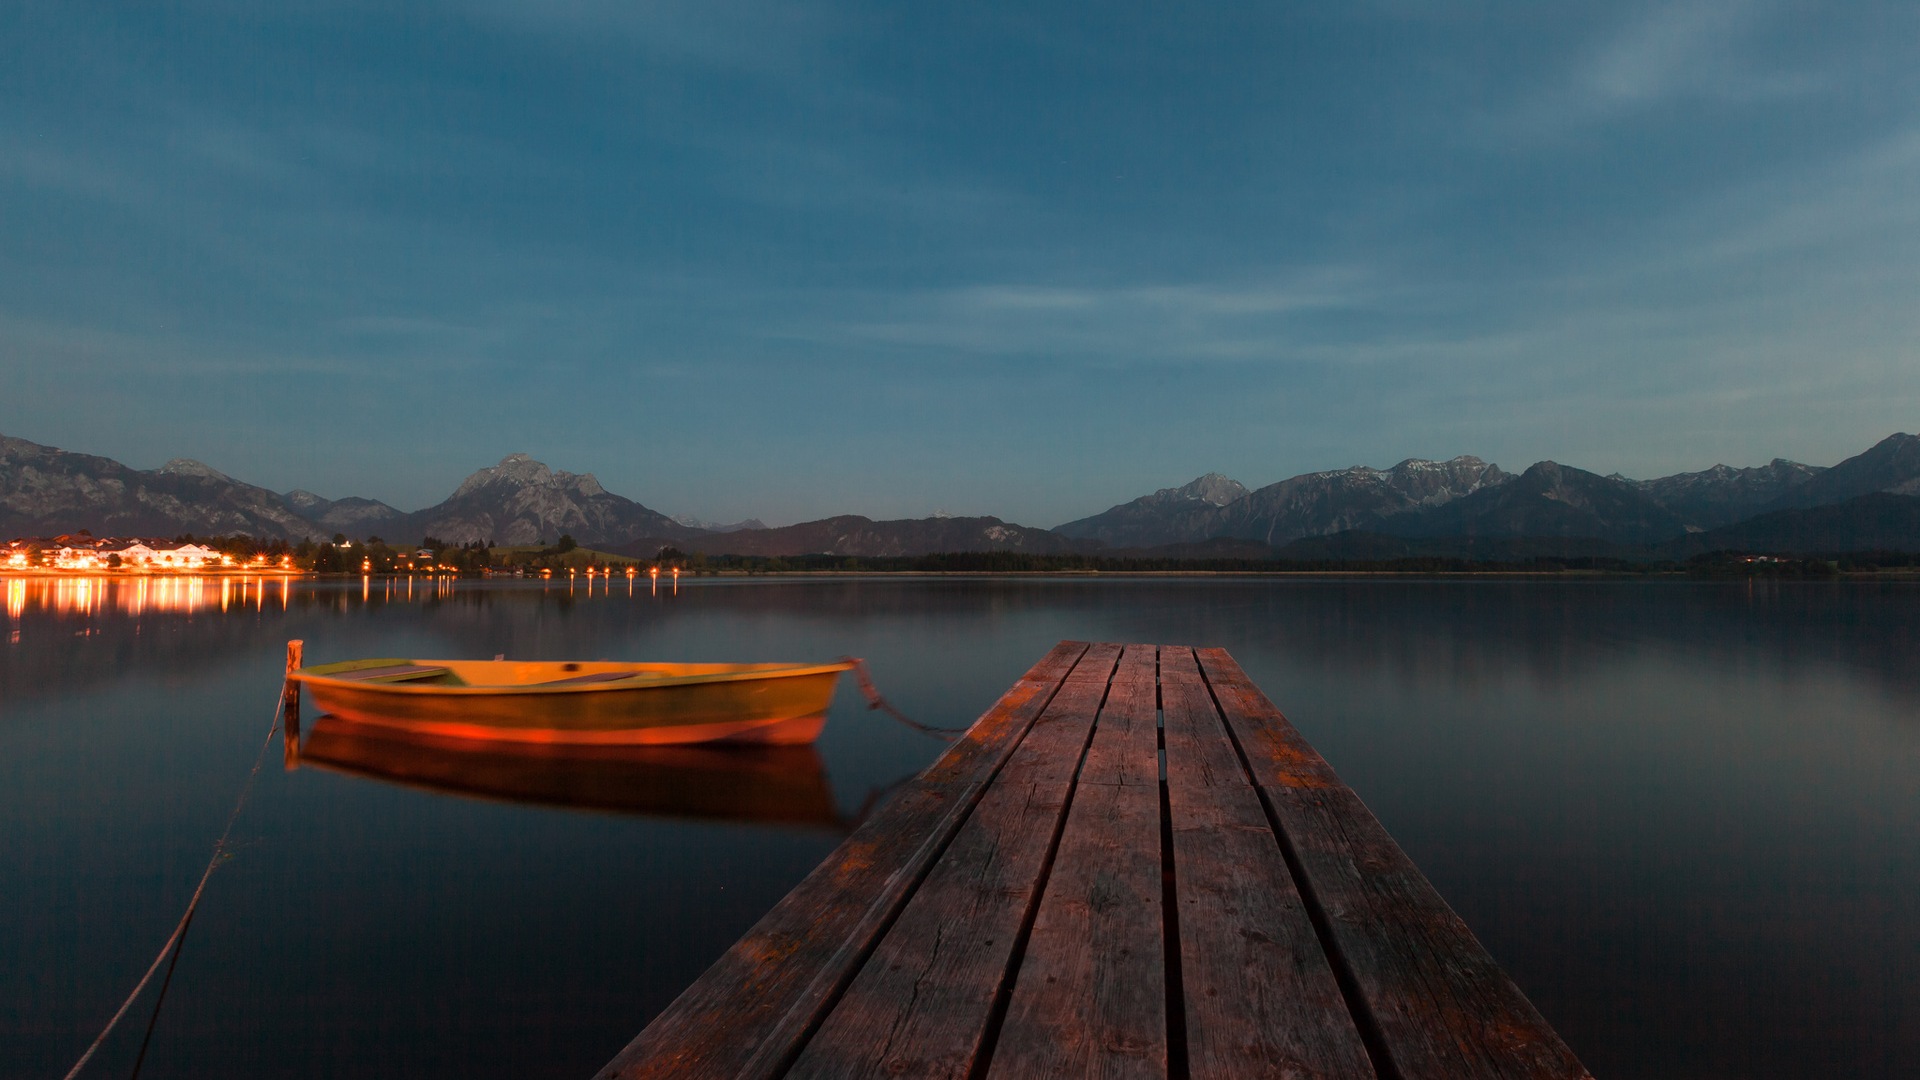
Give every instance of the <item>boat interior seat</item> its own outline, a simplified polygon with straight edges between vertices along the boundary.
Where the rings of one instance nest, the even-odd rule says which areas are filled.
[[[629,671],[616,671],[581,675],[535,683],[529,685],[548,686],[616,681],[633,678],[640,673]]]
[[[418,665],[390,665],[381,667],[367,668],[339,673],[334,678],[357,681],[402,682],[451,675],[450,669],[442,666]]]

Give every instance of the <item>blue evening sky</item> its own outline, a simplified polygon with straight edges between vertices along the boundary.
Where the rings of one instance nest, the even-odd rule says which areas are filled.
[[[1903,3],[1432,4],[845,3],[607,0],[282,3],[11,3],[0,18],[0,432],[147,466],[189,455],[253,483],[426,506],[474,469],[521,450],[666,512],[787,522],[839,512],[918,517],[938,508],[1049,526],[1214,469],[1256,486],[1308,470],[1473,452],[1515,470],[1541,458],[1638,477],[1784,456],[1827,465],[1920,420],[1920,6]]]

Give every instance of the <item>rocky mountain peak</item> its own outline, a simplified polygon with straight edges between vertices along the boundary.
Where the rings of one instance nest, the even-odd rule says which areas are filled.
[[[506,544],[547,543],[564,533],[571,535],[582,545],[616,545],[641,539],[672,540],[684,537],[690,530],[634,501],[608,491],[592,473],[578,474],[555,470],[523,453],[514,453],[470,475],[449,498],[437,505],[407,516],[406,528],[454,542],[484,539]]]
[[[465,479],[453,494],[452,498],[459,498],[489,486],[502,484],[514,487],[540,486],[545,487],[555,486],[555,475],[549,467],[524,453],[514,453],[505,457],[496,465],[478,470]]]
[[[587,497],[607,494],[606,490],[592,473],[582,474],[556,473],[554,478],[578,494]]]
[[[1472,455],[1459,455],[1444,461],[1424,459],[1407,459],[1378,475],[1393,486],[1423,499],[1436,494],[1446,498],[1459,497],[1489,485],[1503,483],[1513,477],[1497,466]]]
[[[1415,458],[1406,459],[1386,469],[1360,465],[1292,478],[1291,483],[1308,478],[1341,478],[1354,481],[1373,481],[1400,487],[1410,484],[1423,485],[1437,481],[1451,486],[1464,481],[1470,488],[1484,482],[1497,482],[1511,477],[1498,467],[1472,455],[1460,455],[1443,461]]]
[[[1245,496],[1249,490],[1237,481],[1217,472],[1210,472],[1180,487],[1161,489],[1155,492],[1154,498],[1166,501],[1183,500],[1203,502],[1215,506],[1223,506]]]
[[[1443,461],[1411,458],[1401,462],[1388,471],[1397,472],[1417,472],[1436,471],[1459,472],[1480,472],[1499,468],[1474,455],[1458,455]]]
[[[232,483],[237,483],[231,477],[197,460],[184,458],[175,458],[167,462],[156,471],[161,474]]]
[[[1882,470],[1897,483],[1905,483],[1920,471],[1920,436],[1903,433],[1896,433],[1885,438],[1851,461],[1859,461],[1859,467],[1869,466]]]

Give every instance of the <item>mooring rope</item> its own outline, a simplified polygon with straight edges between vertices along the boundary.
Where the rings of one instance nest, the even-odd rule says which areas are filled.
[[[186,935],[190,930],[191,915],[188,915],[188,927],[183,929],[180,940],[174,948],[164,976],[161,981],[154,1006],[132,1069],[129,1074],[129,1080],[138,1080],[174,974],[183,951]]]
[[[279,729],[286,703],[284,695],[276,709],[268,731],[222,833],[215,844],[213,853],[175,929],[142,977],[100,1033],[66,1075],[65,1080],[74,1080],[124,1017],[168,957],[181,945],[213,872],[228,856],[228,844],[234,826],[250,795],[274,735]]]
[[[861,691],[868,700],[870,710],[880,710],[911,729],[926,735],[951,741],[967,731],[967,727],[942,727],[923,724],[912,719],[893,706],[878,690],[872,679],[864,659],[852,656],[843,656],[841,660],[851,665]]]

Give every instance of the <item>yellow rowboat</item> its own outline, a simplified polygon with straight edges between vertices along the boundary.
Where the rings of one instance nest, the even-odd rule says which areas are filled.
[[[660,745],[719,742],[770,745],[807,745],[818,739],[840,673],[854,666],[852,660],[820,664],[716,664],[431,660],[379,658],[297,668],[287,678],[303,687],[321,710],[350,720],[420,734],[457,738],[574,745]]]
[[[325,715],[301,738],[296,720],[288,729],[287,768],[310,767],[434,792],[494,800],[653,817],[839,829],[845,828],[818,752],[807,746],[722,747],[718,746],[577,746],[490,742],[410,734]]]

